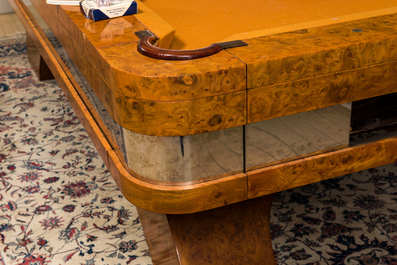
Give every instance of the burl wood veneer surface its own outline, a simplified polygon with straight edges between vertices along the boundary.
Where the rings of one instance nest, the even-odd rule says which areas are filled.
[[[359,68],[395,60],[397,59],[396,39],[397,33],[397,8],[393,14],[366,18],[337,24],[305,29],[251,39],[244,40],[249,45],[228,50],[247,64],[247,73],[248,77],[247,89],[258,88],[279,83],[284,83]]]
[[[250,45],[228,50],[247,64],[247,116],[248,123],[274,118],[301,112],[395,92],[397,87],[395,77],[397,73],[396,63],[397,57],[397,15],[393,14],[315,28],[245,40]]]
[[[297,24],[308,23],[303,25],[304,28],[332,23],[337,23],[344,20],[368,16],[367,12],[377,11],[378,15],[384,13],[383,9],[396,7],[396,0],[382,0],[378,1],[368,0],[328,0],[324,1],[302,0],[298,1],[294,0],[279,1],[275,0],[256,0],[252,1],[230,0],[221,0],[217,1],[207,0],[200,1],[192,0],[171,0],[167,1],[149,0],[140,0],[147,6],[171,25],[176,30],[174,42],[170,48],[181,49],[201,48],[222,40],[236,34]],[[289,30],[300,29],[297,27],[289,27]],[[245,37],[253,36],[249,34]]]
[[[248,123],[251,123],[316,109],[328,106],[336,105],[395,92],[397,92],[397,62],[392,62],[363,68],[326,75],[323,75],[309,79],[300,80],[252,89],[247,91],[248,109]]]
[[[245,101],[245,66],[237,59],[226,52],[194,62],[175,62],[171,65],[163,61],[155,64],[155,60],[140,55],[136,50],[138,39],[132,31],[145,29],[133,16],[121,17],[116,24],[111,20],[95,22],[86,19],[76,7],[64,7],[47,5],[41,0],[34,0],[33,3],[50,26],[72,59],[86,78],[113,118],[121,125],[127,129],[142,134],[162,136],[186,135],[224,129],[245,124]],[[107,27],[113,35],[109,37],[105,32]],[[44,16],[44,14],[54,14],[54,16]]]
[[[389,163],[396,162],[397,137],[391,137],[389,138],[364,144],[305,158],[264,168],[247,172],[248,178],[248,198],[254,198],[297,187],[340,176]]]

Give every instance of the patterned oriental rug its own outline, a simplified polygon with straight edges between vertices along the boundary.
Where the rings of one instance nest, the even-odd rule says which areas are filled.
[[[104,264],[108,265],[123,264],[151,264],[149,252],[135,207],[124,199],[61,90],[55,81],[39,82],[29,66],[24,38],[0,41],[0,243],[0,264],[73,264]],[[397,164],[391,164],[338,178],[275,194],[272,212],[272,230],[273,242],[278,264],[384,264],[397,265]]]

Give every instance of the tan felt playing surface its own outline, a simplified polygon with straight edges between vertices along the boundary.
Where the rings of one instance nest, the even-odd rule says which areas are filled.
[[[236,34],[232,39],[244,37],[248,38],[255,37],[259,34],[269,34],[287,30],[306,28],[356,19],[396,12],[397,0],[326,0],[322,1],[304,0],[253,0],[249,1],[233,0],[169,0],[165,1],[151,0],[141,0],[142,3],[151,9],[173,27],[177,31],[171,48],[178,49],[187,49],[200,48],[227,39]]]

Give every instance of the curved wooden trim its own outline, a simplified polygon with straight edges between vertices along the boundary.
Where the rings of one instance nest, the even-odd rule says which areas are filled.
[[[136,176],[129,173],[113,150],[108,152],[109,158],[109,169],[112,175],[126,199],[138,207],[149,211],[161,213],[177,214],[194,213],[216,208],[246,200],[247,190],[247,184],[246,173],[238,174],[205,182],[199,182],[182,185],[162,185],[159,183],[151,183],[140,179]]]
[[[168,60],[189,60],[201,58],[213,55],[221,51],[222,50],[221,46],[215,43],[207,47],[201,49],[191,50],[172,50],[160,48],[154,45],[157,39],[154,37],[150,37],[146,36],[146,37],[141,38],[138,44],[137,48],[140,53],[146,56],[157,59]]]
[[[337,177],[390,163],[397,162],[397,136],[375,141],[334,151],[308,157],[247,172],[248,178],[248,198],[254,198],[297,187]]]

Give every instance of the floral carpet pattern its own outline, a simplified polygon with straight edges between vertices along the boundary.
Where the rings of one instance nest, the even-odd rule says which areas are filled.
[[[119,264],[152,264],[135,207],[124,199],[61,90],[55,81],[39,82],[27,61],[26,45],[23,40],[11,40],[0,45],[0,210],[0,264]]]
[[[0,43],[0,264],[36,264],[110,264],[151,264],[149,252],[135,207],[124,199],[61,90],[55,81],[38,81],[27,60],[26,45],[23,39],[11,39]],[[397,163],[275,194],[272,212],[272,237],[278,264],[372,264],[382,264],[397,265]]]
[[[271,231],[278,264],[330,264],[369,265],[382,264],[397,265],[397,163],[385,166],[371,169],[279,193],[275,195],[272,208]]]

